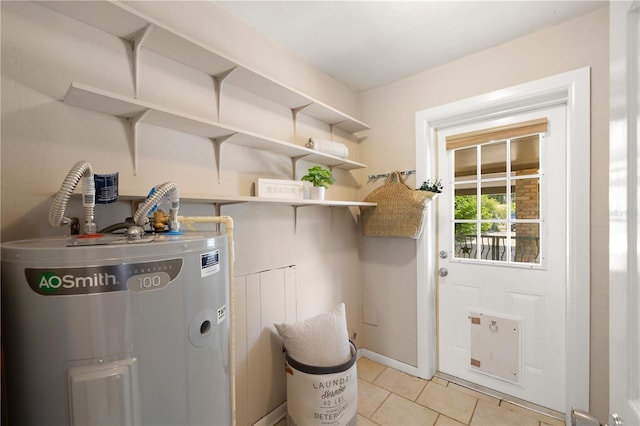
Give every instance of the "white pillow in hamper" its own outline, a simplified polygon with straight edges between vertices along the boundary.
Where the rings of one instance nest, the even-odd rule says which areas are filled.
[[[302,364],[319,367],[330,367],[342,364],[350,360],[352,356],[349,342],[344,303],[340,303],[330,311],[305,320],[292,323],[275,324],[277,331],[284,339],[284,345],[289,356]]]

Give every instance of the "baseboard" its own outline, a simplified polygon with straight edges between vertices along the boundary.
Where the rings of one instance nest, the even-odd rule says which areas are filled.
[[[395,369],[408,374],[418,377],[418,371],[417,367],[410,365],[394,359],[374,352],[367,349],[358,349],[359,356],[364,357],[381,364]]]
[[[286,400],[284,403],[277,407],[255,423],[254,422],[253,426],[272,426],[276,424],[281,420],[287,415],[287,405]]]

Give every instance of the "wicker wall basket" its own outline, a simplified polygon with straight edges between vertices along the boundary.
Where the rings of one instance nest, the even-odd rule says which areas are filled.
[[[377,203],[376,207],[360,207],[361,216],[360,222],[363,235],[367,236],[390,237],[408,237],[416,239],[420,238],[423,228],[427,205],[437,194],[432,192],[412,189],[406,185],[400,173],[395,171],[388,176],[384,184],[365,197],[364,201]]]

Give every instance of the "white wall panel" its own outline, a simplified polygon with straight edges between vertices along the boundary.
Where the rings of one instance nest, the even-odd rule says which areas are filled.
[[[285,267],[241,276],[235,278],[236,333],[237,407],[238,416],[237,421],[239,425],[252,424],[284,402],[286,398],[286,377],[284,371],[284,355],[282,351],[282,341],[274,327],[275,323],[296,321],[295,312],[295,298],[296,288],[294,267]]]

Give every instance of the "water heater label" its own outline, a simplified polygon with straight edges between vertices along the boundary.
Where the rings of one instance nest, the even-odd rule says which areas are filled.
[[[217,324],[219,324],[223,322],[225,320],[226,316],[226,305],[223,305],[223,306],[217,309]]]
[[[162,288],[177,277],[181,270],[183,262],[182,258],[158,261],[128,264],[108,265],[89,267],[67,268],[25,268],[25,275],[31,289],[40,295],[53,296],[88,294],[128,290],[141,291]]]
[[[201,277],[205,277],[217,273],[220,269],[220,250],[215,250],[210,252],[204,253],[200,255],[201,259]]]

